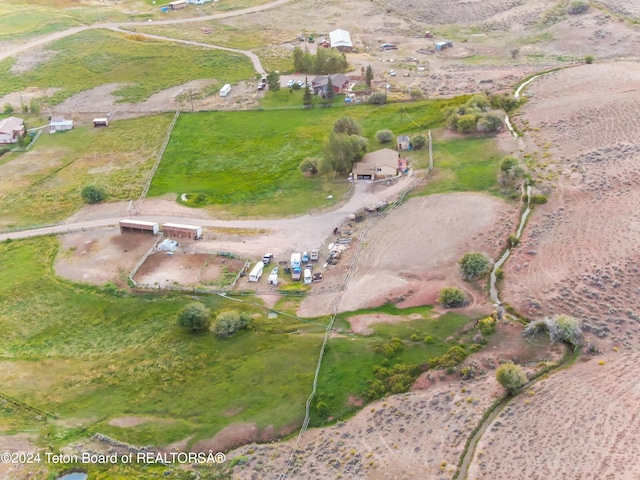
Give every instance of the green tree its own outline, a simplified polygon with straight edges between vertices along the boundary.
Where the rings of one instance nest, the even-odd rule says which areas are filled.
[[[280,90],[280,74],[276,72],[270,72],[267,76],[267,84],[269,88],[270,91],[276,92]]]
[[[305,77],[305,90],[303,96],[303,103],[306,108],[312,108],[313,102],[313,98],[307,77]]]
[[[324,145],[324,155],[323,160],[320,166],[323,173],[327,173],[330,171],[334,171],[339,174],[346,174],[351,171],[353,163],[358,161],[363,157],[367,147],[367,139],[358,135],[349,135],[332,131]]]
[[[12,104],[7,102],[4,105],[3,113],[6,115],[11,115],[13,112],[14,114],[14,108]]]
[[[483,114],[478,120],[476,127],[478,131],[487,132],[495,132],[501,127],[502,123],[502,119],[496,112]]]
[[[29,110],[31,114],[38,115],[40,112],[40,103],[37,98],[32,98],[30,101]]]
[[[247,328],[250,318],[246,313],[235,310],[223,310],[217,314],[213,330],[218,337],[225,338],[243,329]]]
[[[192,332],[197,332],[206,331],[209,329],[210,321],[210,313],[206,306],[198,302],[193,302],[186,306],[178,315],[178,322],[179,326]]]
[[[441,290],[439,294],[438,301],[446,308],[455,308],[465,306],[468,302],[464,292],[457,288],[453,287],[446,287]]]
[[[303,50],[298,46],[296,46],[293,50],[293,56],[294,70],[297,72],[303,72],[304,64],[304,56],[305,54]]]
[[[500,183],[507,188],[514,189],[518,188],[520,182],[524,177],[525,172],[518,158],[507,155],[502,158],[500,169]]]
[[[333,99],[334,99],[336,94],[334,88],[333,82],[330,75],[327,78],[327,86],[326,97],[327,103],[332,103]]]
[[[356,122],[353,118],[349,117],[342,117],[336,121],[333,126],[333,131],[337,133],[341,133],[349,135],[356,135],[363,136],[363,129],[361,125]]]
[[[365,78],[365,82],[367,86],[371,87],[374,76],[373,71],[371,65],[368,65],[366,69]]]
[[[490,263],[487,257],[481,253],[471,252],[463,255],[458,261],[463,279],[472,281],[477,279],[490,271]]]
[[[477,122],[475,114],[466,114],[459,117],[457,121],[457,131],[463,133],[473,133],[476,129],[476,122]]]
[[[83,188],[81,192],[81,196],[86,203],[93,204],[100,203],[105,199],[106,195],[102,188],[90,185]]]
[[[527,378],[523,369],[518,365],[511,362],[507,362],[498,367],[496,374],[496,379],[503,387],[507,389],[510,394],[514,394],[519,388],[527,382]]]
[[[383,105],[386,103],[387,99],[386,95],[383,93],[375,93],[370,96],[368,100],[368,103],[375,105]]]

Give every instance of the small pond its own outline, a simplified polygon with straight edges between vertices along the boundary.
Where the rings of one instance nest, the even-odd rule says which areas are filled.
[[[88,474],[83,472],[73,472],[64,475],[58,478],[57,480],[87,480],[88,478]]]

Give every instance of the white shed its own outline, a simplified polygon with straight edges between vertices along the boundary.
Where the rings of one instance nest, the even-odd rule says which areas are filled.
[[[50,129],[50,133],[54,133],[58,131],[65,131],[73,129],[74,125],[74,120],[68,120],[62,117],[52,117],[50,121],[49,127]]]
[[[220,92],[219,92],[221,97],[225,97],[230,93],[231,89],[231,85],[230,84],[226,84],[221,88]]]

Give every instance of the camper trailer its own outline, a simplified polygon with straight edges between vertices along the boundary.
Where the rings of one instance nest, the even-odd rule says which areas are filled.
[[[294,253],[292,254],[291,255],[291,268],[300,268],[301,266],[301,254],[299,253]]]
[[[260,260],[254,267],[250,273],[249,278],[249,282],[258,282],[263,273],[264,263]]]
[[[278,284],[278,267],[274,267],[271,272],[268,278],[268,284],[270,285],[277,286]]]
[[[312,282],[312,273],[311,269],[308,268],[304,270],[304,275],[303,280],[304,284],[311,284]]]
[[[229,94],[231,89],[231,85],[229,84],[225,84],[221,89],[219,93],[221,97],[225,97]]]

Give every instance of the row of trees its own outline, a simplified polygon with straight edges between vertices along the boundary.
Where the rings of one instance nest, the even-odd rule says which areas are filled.
[[[308,73],[320,75],[339,73],[346,71],[348,67],[348,63],[345,56],[341,53],[332,49],[319,48],[315,55],[304,51],[299,47],[295,47],[293,51],[293,60],[295,72]]]

